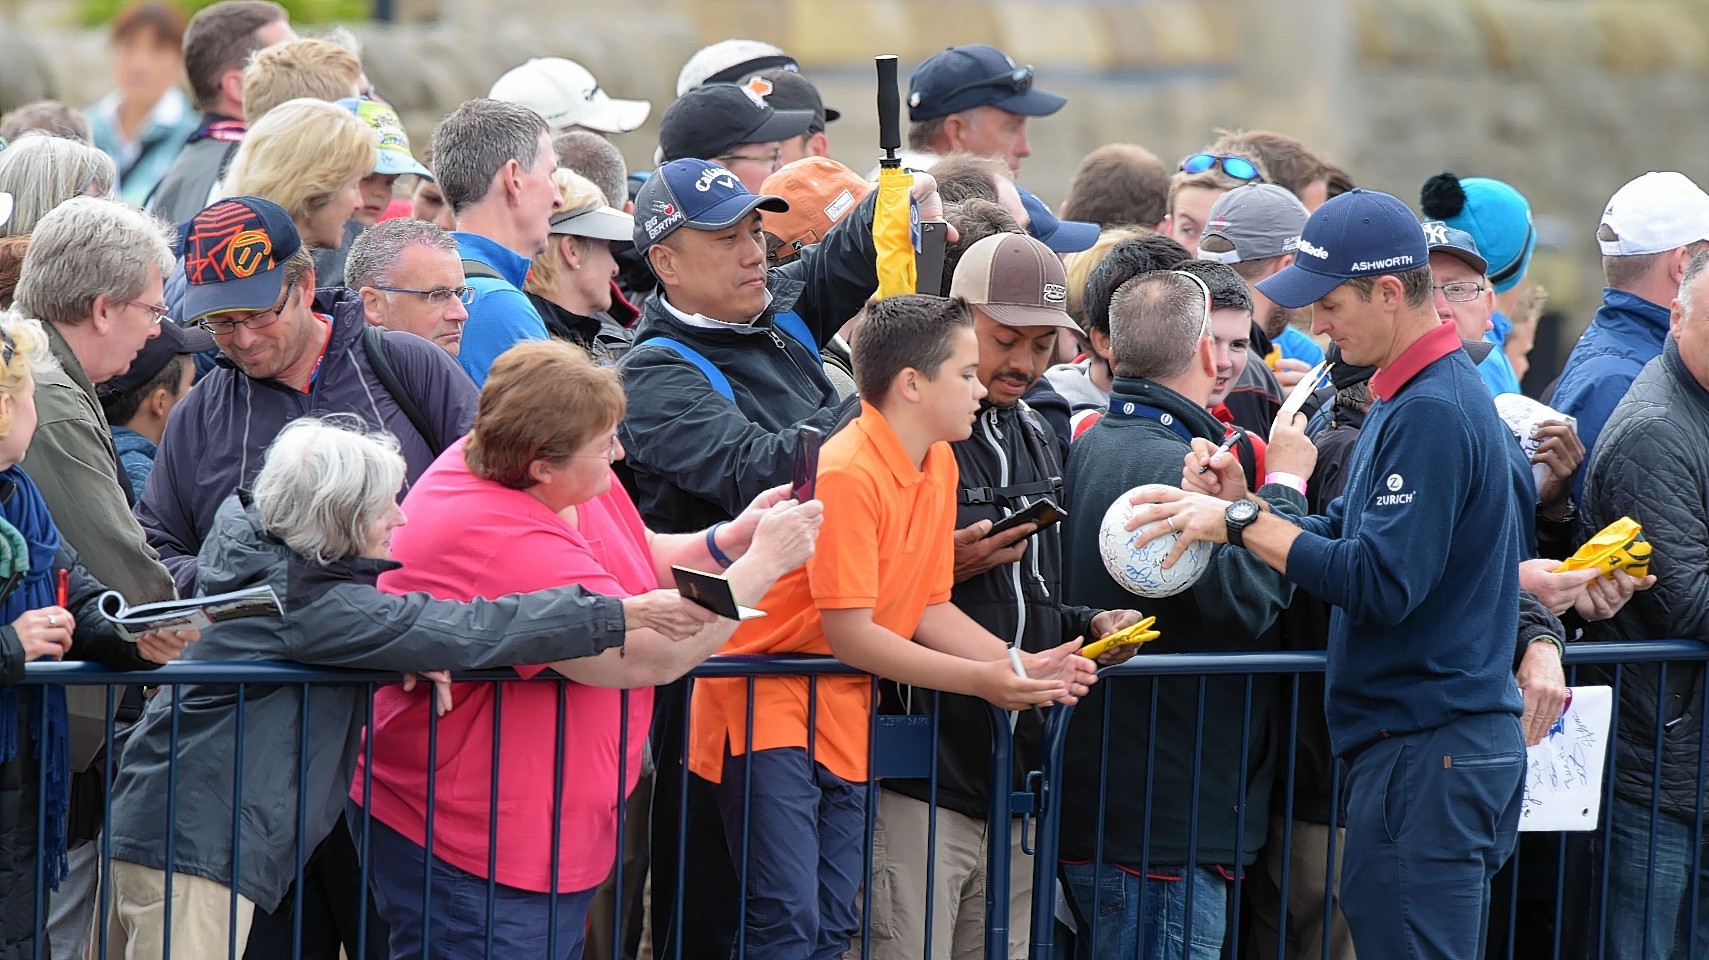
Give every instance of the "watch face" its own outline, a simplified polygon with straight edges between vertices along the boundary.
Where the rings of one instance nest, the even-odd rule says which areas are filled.
[[[1237,522],[1247,522],[1255,518],[1260,511],[1256,505],[1248,500],[1242,500],[1233,504],[1228,508],[1227,515],[1228,519]]]

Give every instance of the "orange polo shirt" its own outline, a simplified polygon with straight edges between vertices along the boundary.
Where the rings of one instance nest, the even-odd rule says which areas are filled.
[[[759,605],[769,616],[743,624],[720,652],[728,654],[830,654],[819,610],[872,608],[874,623],[911,639],[928,605],[949,601],[953,584],[953,546],[958,468],[948,443],[932,445],[920,470],[916,469],[881,412],[863,401],[861,416],[823,444],[815,493],[824,506],[824,519],[813,558],[778,581]],[[832,773],[850,782],[867,781],[871,686],[864,676],[819,676],[814,757]],[[709,781],[720,782],[725,751],[738,756],[748,751],[746,679],[697,680],[693,694],[689,769]],[[809,677],[758,678],[754,683],[752,750],[808,746]]]

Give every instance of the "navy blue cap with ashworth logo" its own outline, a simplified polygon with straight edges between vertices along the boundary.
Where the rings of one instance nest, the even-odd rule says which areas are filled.
[[[1308,220],[1302,232],[1293,264],[1257,284],[1258,291],[1284,308],[1297,309],[1316,302],[1349,279],[1407,272],[1428,265],[1428,250],[1423,229],[1408,206],[1389,194],[1355,188],[1324,203]]]
[[[218,201],[196,214],[185,227],[184,268],[187,284],[183,308],[185,323],[222,313],[263,311],[275,307],[283,290],[285,264],[302,245],[294,222],[281,206],[257,197],[237,197]]]
[[[950,47],[923,62],[911,75],[908,101],[910,122],[925,121],[987,105],[1029,117],[1047,116],[1055,113],[1068,101],[1063,97],[1033,88],[1034,71],[1031,66],[1018,66],[1003,52],[985,43]]]
[[[752,194],[730,170],[709,161],[689,158],[670,161],[651,174],[635,199],[634,245],[643,258],[648,248],[681,227],[700,230],[721,230],[736,224],[756,209],[783,214],[789,210],[788,202],[777,196]]]

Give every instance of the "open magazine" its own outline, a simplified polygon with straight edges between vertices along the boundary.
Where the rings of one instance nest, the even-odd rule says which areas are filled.
[[[282,608],[273,588],[264,585],[230,593],[128,606],[123,596],[115,591],[107,591],[99,598],[99,609],[124,638],[134,643],[144,633],[164,629],[205,629],[213,624],[241,618],[282,615]]]

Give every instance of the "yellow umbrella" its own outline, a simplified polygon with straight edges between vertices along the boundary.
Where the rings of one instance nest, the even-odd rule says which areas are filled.
[[[915,224],[911,195],[913,180],[909,172],[899,166],[880,169],[873,225],[873,239],[877,254],[876,262],[878,285],[875,299],[916,293],[916,263],[914,243]]]

